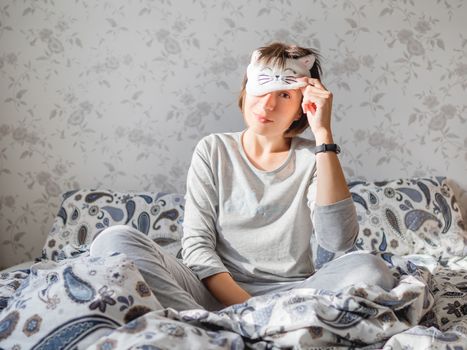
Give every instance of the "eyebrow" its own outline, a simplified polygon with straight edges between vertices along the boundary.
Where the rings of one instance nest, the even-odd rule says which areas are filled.
[[[298,92],[292,92],[297,90],[296,89],[286,89],[282,90],[276,90],[281,93],[284,92],[286,92],[292,94],[298,94]]]

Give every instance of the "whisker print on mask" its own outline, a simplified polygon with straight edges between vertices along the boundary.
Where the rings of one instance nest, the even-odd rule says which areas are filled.
[[[247,76],[248,80],[246,84],[246,92],[260,97],[266,93],[282,89],[284,90],[297,89],[307,84],[298,80],[298,78],[305,77],[311,77],[311,69],[315,62],[316,57],[312,54],[297,58],[293,58],[287,57],[285,64],[283,67],[276,64],[260,62],[261,55],[260,50],[254,50],[251,56],[250,62],[247,68]]]
[[[266,74],[259,74],[258,77],[258,79],[263,78],[270,78],[273,76]]]
[[[265,79],[259,80],[258,78],[258,83],[261,85],[271,82],[273,79]]]

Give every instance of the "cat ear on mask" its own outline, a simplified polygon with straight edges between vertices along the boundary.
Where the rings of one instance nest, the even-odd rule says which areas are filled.
[[[307,71],[311,70],[314,64],[316,59],[315,55],[311,54],[309,54],[309,55],[298,58],[297,61],[305,67]]]
[[[254,50],[253,54],[252,52],[250,63],[252,63],[252,64],[258,61],[260,53],[260,51],[258,50]]]
[[[313,66],[315,62],[316,58],[314,54],[311,54],[295,59],[307,69],[305,70],[310,70]],[[252,52],[250,63],[253,63],[258,62],[260,55],[260,51],[257,49]]]

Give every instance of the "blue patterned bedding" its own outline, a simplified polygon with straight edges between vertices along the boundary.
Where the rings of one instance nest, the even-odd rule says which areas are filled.
[[[319,349],[378,349],[393,350],[426,349],[467,350],[467,232],[457,201],[445,177],[428,177],[375,182],[355,181],[348,184],[357,212],[360,229],[354,249],[369,251],[381,257],[399,280],[390,292],[366,284],[353,285],[337,293],[322,289],[302,289],[253,297],[245,303],[231,306],[220,311],[188,310],[181,312],[162,307],[131,260],[123,254],[98,257],[89,257],[89,247],[95,237],[105,228],[117,224],[129,225],[141,231],[175,257],[180,258],[184,200],[180,193],[140,192],[125,193],[99,189],[66,191],[62,194],[63,200],[42,251],[42,256],[28,269],[0,273],[0,349],[130,349]],[[325,254],[336,258],[346,252]],[[319,258],[321,252],[314,250],[313,256]]]
[[[123,254],[97,258],[84,254],[59,262],[38,262],[31,269],[5,273],[0,276],[0,293],[3,311],[0,315],[0,347],[4,349],[32,348],[95,349],[230,349],[321,348],[346,349],[351,348],[374,349],[467,349],[467,257],[455,257],[440,261],[428,255],[385,255],[384,259],[395,275],[400,276],[397,284],[389,293],[377,287],[363,284],[350,286],[337,293],[319,289],[299,289],[253,297],[245,303],[231,306],[217,312],[198,310],[177,311],[160,305],[130,260]]]

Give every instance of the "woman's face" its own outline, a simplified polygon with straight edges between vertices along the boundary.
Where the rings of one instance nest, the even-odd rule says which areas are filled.
[[[301,108],[302,94],[300,89],[275,91],[259,96],[250,95],[246,93],[244,101],[244,116],[245,122],[250,129],[258,134],[266,136],[282,136],[292,123],[301,116]]]

